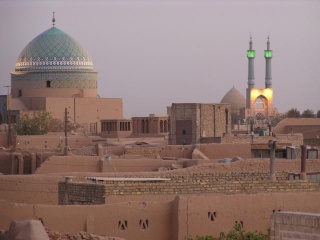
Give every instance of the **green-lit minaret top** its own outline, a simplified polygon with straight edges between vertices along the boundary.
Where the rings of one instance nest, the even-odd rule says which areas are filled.
[[[269,35],[268,37],[267,46],[267,50],[264,51],[264,54],[265,58],[272,58],[273,54],[273,52],[274,51],[270,50],[270,46]]]
[[[254,58],[255,56],[255,50],[252,49],[252,38],[250,35],[249,50],[247,50],[247,57],[250,58]]]
[[[255,50],[247,50],[247,57],[250,58],[254,58],[255,56]]]
[[[264,52],[266,58],[272,58],[273,53],[272,50],[265,50],[265,54]]]

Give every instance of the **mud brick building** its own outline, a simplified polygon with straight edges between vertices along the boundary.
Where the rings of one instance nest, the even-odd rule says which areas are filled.
[[[173,145],[187,145],[200,143],[202,140],[211,138],[213,140],[214,138],[221,137],[228,133],[231,133],[231,109],[230,104],[213,104],[191,103],[173,103],[171,108],[170,125],[171,126],[170,130],[169,143]]]

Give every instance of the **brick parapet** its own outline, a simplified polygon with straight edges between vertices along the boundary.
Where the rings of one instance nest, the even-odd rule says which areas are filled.
[[[125,152],[126,154],[135,155],[140,155],[145,157],[154,158],[158,156],[164,148],[162,147],[141,147],[137,146],[139,147],[127,147],[125,148]]]
[[[304,144],[317,147],[320,147],[320,138],[316,138],[312,139],[304,139]]]
[[[303,135],[301,134],[296,134],[290,135],[292,134],[285,134],[281,135],[279,134],[275,136],[277,137],[271,136],[254,136],[252,141],[252,139],[251,135],[245,134],[238,135],[226,134],[221,140],[222,143],[251,143],[253,140],[253,143],[258,144],[267,144],[269,139],[270,140],[276,141],[280,144],[291,145],[296,145],[298,146],[303,145]]]
[[[59,204],[105,204],[105,198],[111,195],[143,195],[166,194],[207,194],[211,193],[224,194],[232,194],[243,193],[252,194],[266,192],[307,192],[320,190],[320,181],[291,181],[287,180],[287,172],[277,172],[277,182],[269,181],[269,172],[215,172],[213,173],[200,173],[176,175],[167,174],[160,177],[170,178],[170,181],[124,181],[107,181],[103,184],[99,183],[67,183],[63,182],[59,183]]]
[[[105,204],[105,198],[106,186],[102,184],[80,183],[73,183],[59,182],[58,185],[58,194],[59,198],[58,200],[60,205],[94,205]]]
[[[299,191],[303,192],[310,191],[320,191],[320,182],[296,181],[279,181],[275,182],[267,181],[257,181],[253,180],[249,181],[220,181],[212,182],[208,180],[192,179],[181,179],[176,181],[152,183],[136,182],[106,182],[106,196],[111,195],[131,195],[154,194],[192,194],[217,193],[226,194],[245,193],[274,192],[292,192]]]

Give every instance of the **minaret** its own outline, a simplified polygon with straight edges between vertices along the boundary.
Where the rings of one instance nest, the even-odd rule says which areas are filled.
[[[252,49],[253,42],[252,41],[252,37],[250,34],[249,49],[248,51],[247,49],[248,67],[248,84],[246,102],[247,108],[250,108],[250,93],[252,88],[254,88],[254,78],[255,80],[254,73],[254,66],[255,50]]]
[[[271,67],[271,61],[273,53],[273,52],[274,51],[270,50],[270,46],[269,35],[268,37],[267,46],[267,50],[264,51],[264,55],[266,60],[266,65],[265,80],[265,84],[266,88],[272,88],[272,84]]]

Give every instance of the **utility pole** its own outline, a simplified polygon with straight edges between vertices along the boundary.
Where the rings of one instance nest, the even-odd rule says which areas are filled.
[[[301,148],[301,167],[300,180],[307,180],[306,170],[306,166],[307,152],[307,147],[306,145],[302,145]]]
[[[67,129],[68,123],[68,115],[67,108],[65,108],[65,140],[64,155],[67,156],[68,154],[68,133]]]
[[[270,180],[272,181],[276,181],[275,168],[275,152],[277,145],[277,141],[275,141],[269,140],[268,142],[268,146],[270,149]]]
[[[8,147],[12,146],[12,134],[11,121],[11,117],[10,102],[10,98],[9,100],[10,94],[10,87],[12,87],[8,85],[6,86],[2,86],[7,88],[7,113],[8,129]]]

